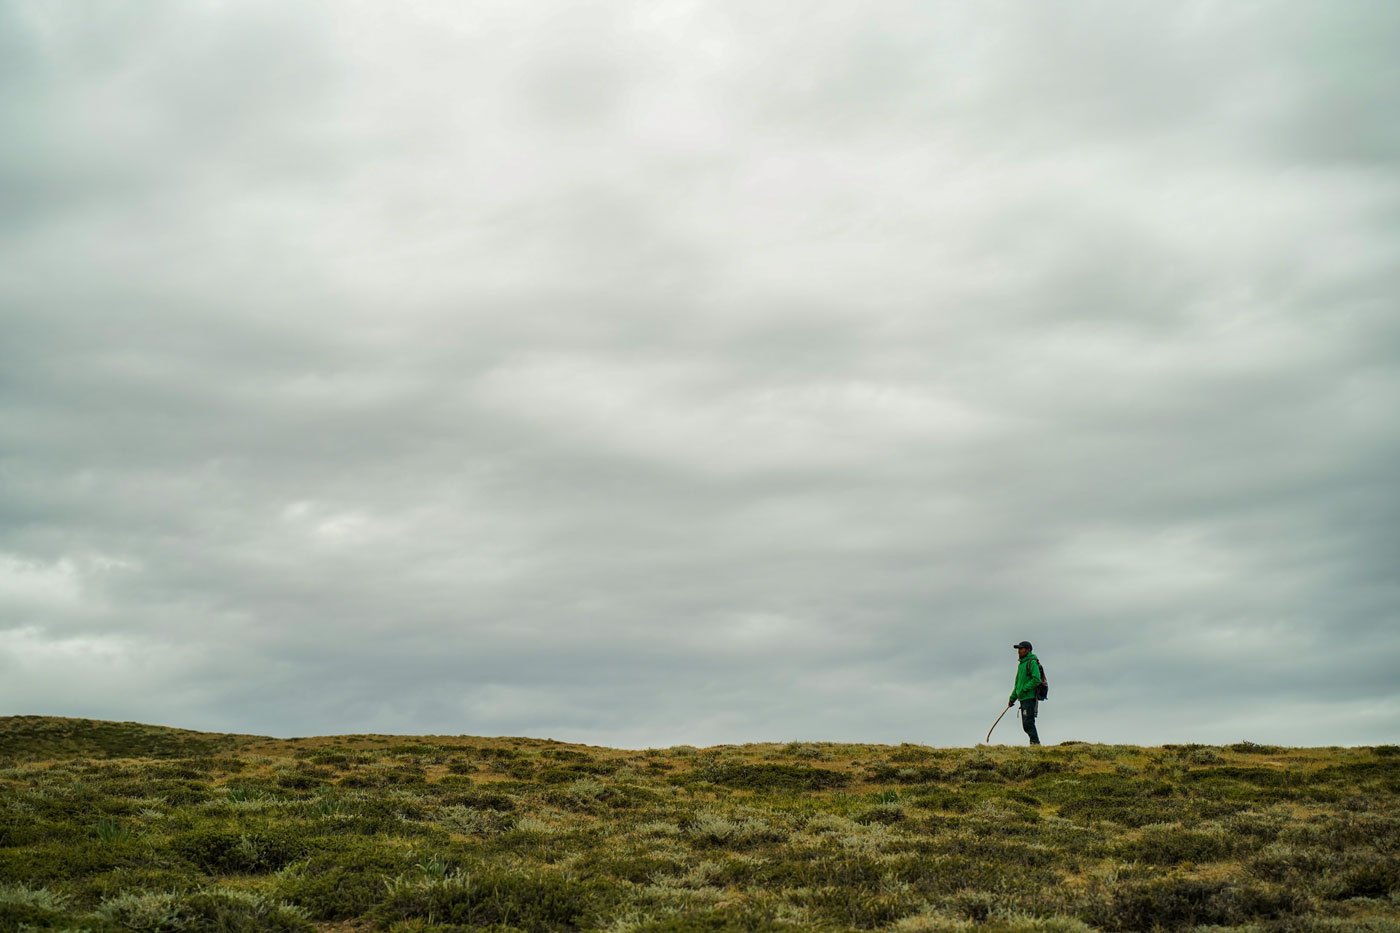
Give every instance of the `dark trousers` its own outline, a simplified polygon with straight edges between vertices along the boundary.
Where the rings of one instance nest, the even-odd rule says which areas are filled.
[[[1030,744],[1035,745],[1041,744],[1036,727],[1036,719],[1038,712],[1038,701],[1034,699],[1020,700],[1020,713],[1023,729],[1029,737]]]

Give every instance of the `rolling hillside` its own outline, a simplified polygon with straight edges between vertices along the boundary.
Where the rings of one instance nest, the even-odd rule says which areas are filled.
[[[1400,930],[1400,748],[1290,749],[1254,745],[1133,747],[1071,743],[1040,749],[1006,746],[969,749],[802,743],[627,751],[521,738],[356,735],[282,740],[85,720],[17,716],[0,720],[0,930],[576,930],[1179,930]]]

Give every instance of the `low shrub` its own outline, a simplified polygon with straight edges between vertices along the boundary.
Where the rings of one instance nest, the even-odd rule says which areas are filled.
[[[883,803],[857,814],[854,818],[857,823],[867,825],[874,823],[891,824],[903,822],[906,818],[906,812],[903,805],[899,803]]]
[[[911,894],[889,893],[864,887],[832,886],[818,889],[795,896],[794,900],[807,907],[823,920],[856,929],[871,929],[888,925],[917,911],[919,903]]]
[[[178,933],[216,930],[220,933],[313,933],[314,928],[300,910],[255,892],[210,890],[186,895],[163,893],[132,893],[106,902],[98,909],[98,916],[122,929],[144,933]]]
[[[692,774],[695,779],[729,788],[765,792],[811,792],[845,787],[852,782],[848,774],[830,769],[793,764],[775,763],[748,763],[724,762],[697,768]]]
[[[344,920],[364,916],[383,900],[392,882],[413,869],[415,857],[405,852],[380,845],[363,845],[341,851],[316,855],[279,875],[275,889],[278,896],[304,910],[310,918],[320,921]]]
[[[1380,814],[1375,815],[1362,813],[1318,817],[1307,823],[1291,825],[1280,832],[1280,839],[1291,844],[1321,846],[1338,852],[1358,848],[1374,848],[1380,851],[1400,855],[1400,817]]]
[[[1166,796],[1134,795],[1126,796],[1100,796],[1084,797],[1067,801],[1059,806],[1059,816],[1084,822],[1107,821],[1129,828],[1136,828],[1158,823],[1170,822],[1182,818],[1185,807],[1182,801]]]
[[[1011,780],[1025,780],[1043,775],[1063,772],[1068,770],[1068,766],[1063,762],[1035,756],[1027,756],[1012,759],[999,764],[996,770],[1002,776]]]
[[[736,818],[717,813],[703,813],[682,826],[684,835],[697,845],[733,848],[742,848],[762,843],[783,841],[787,836],[786,831],[771,825],[763,820],[751,817]]]
[[[41,928],[55,926],[64,919],[69,898],[62,894],[53,892],[43,887],[32,887],[25,885],[10,885],[0,884],[0,929],[20,930],[26,927]]]
[[[1237,845],[1233,838],[1222,831],[1199,831],[1167,826],[1148,826],[1137,838],[1117,846],[1115,852],[1118,858],[1127,861],[1140,861],[1148,864],[1169,866],[1181,864],[1219,861],[1229,857],[1235,852]]]
[[[425,773],[421,768],[409,766],[396,766],[373,765],[357,769],[340,778],[339,783],[342,787],[357,788],[419,787],[426,783]]]
[[[421,919],[460,926],[483,926],[498,925],[531,930],[547,931],[576,929],[616,898],[614,890],[601,880],[584,881],[560,873],[528,870],[513,871],[478,865],[443,878],[420,881],[401,881],[393,885],[371,916],[385,925],[406,920]]]
[[[171,841],[170,850],[208,874],[257,874],[277,871],[308,854],[309,846],[306,841],[285,829],[268,827],[249,832],[234,828],[197,830],[181,834]]]
[[[151,856],[151,848],[142,841],[129,839],[100,844],[82,844],[50,843],[0,850],[0,885],[5,883],[49,886],[57,882],[83,879],[122,868],[139,867]]]
[[[452,806],[443,809],[437,816],[437,822],[449,831],[469,835],[489,836],[501,834],[514,828],[516,820],[512,814],[500,811],[460,806]]]
[[[664,855],[643,851],[609,854],[592,861],[589,870],[589,874],[607,877],[636,884],[650,884],[660,878],[684,873],[687,867],[685,861],[675,856]]]
[[[461,806],[484,810],[491,810],[501,812],[513,812],[516,808],[516,801],[510,796],[490,791],[474,790],[454,791],[440,795],[438,799],[441,804],[446,805]]]
[[[1080,918],[1107,931],[1184,930],[1203,925],[1228,926],[1283,917],[1295,917],[1310,912],[1311,904],[1301,894],[1286,888],[1231,884],[1223,881],[1171,877],[1147,881],[1120,883],[1108,897],[1091,905]]]
[[[208,880],[185,864],[178,867],[144,867],[122,868],[65,883],[64,889],[82,903],[88,904],[101,902],[127,893],[143,891],[159,891],[177,893],[188,893],[203,887]],[[158,858],[162,863],[167,859]]]
[[[1400,861],[1375,854],[1368,853],[1355,855],[1346,860],[1340,872],[1326,879],[1320,887],[1324,896],[1331,900],[1341,900],[1360,897],[1369,898],[1388,898],[1400,892]]]
[[[781,749],[781,754],[790,757],[812,760],[821,760],[827,757],[826,753],[815,744],[802,742],[792,742]]]
[[[1302,884],[1313,878],[1319,878],[1338,867],[1336,855],[1321,848],[1294,846],[1282,843],[1276,843],[1267,846],[1253,854],[1245,863],[1246,870],[1252,875],[1262,880],[1279,883]]]
[[[1005,896],[1017,895],[1027,898],[1041,897],[1055,885],[1060,877],[1059,866],[1053,860],[1037,859],[1043,864],[1033,864],[989,855],[991,850],[983,850],[974,855],[943,853],[926,854],[922,853],[910,854],[888,859],[883,867],[886,873],[901,882],[909,884],[914,891],[925,898],[946,899],[966,891],[989,891]]]
[[[889,869],[878,857],[823,847],[784,851],[780,857],[758,860],[727,859],[717,877],[726,884],[759,887],[764,890],[825,888],[829,887],[878,888]]]
[[[890,763],[879,763],[869,769],[866,776],[869,781],[880,783],[915,784],[927,784],[945,780],[947,776],[941,768],[927,765],[921,766],[905,765]]]
[[[1248,837],[1256,841],[1270,842],[1277,838],[1284,828],[1286,816],[1272,816],[1249,812],[1232,814],[1223,821],[1222,828],[1228,833],[1235,836]]]
[[[957,790],[940,788],[931,790],[920,789],[912,792],[908,800],[912,806],[928,810],[937,810],[955,813],[965,813],[972,810],[976,799]]]
[[[750,905],[727,905],[707,910],[692,910],[666,917],[638,921],[635,925],[629,925],[623,928],[632,933],[776,933],[810,928],[806,925],[787,922],[777,919],[772,910]]]
[[[335,778],[336,773],[333,769],[313,767],[309,768],[300,768],[279,774],[276,780],[277,786],[284,789],[297,790],[309,790],[325,786]]]

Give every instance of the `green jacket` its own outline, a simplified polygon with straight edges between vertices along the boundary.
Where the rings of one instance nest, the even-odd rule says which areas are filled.
[[[1018,700],[1028,700],[1036,698],[1036,688],[1040,681],[1042,676],[1038,660],[1033,652],[1028,652],[1025,658],[1019,660],[1013,691],[1009,699],[1009,704]]]

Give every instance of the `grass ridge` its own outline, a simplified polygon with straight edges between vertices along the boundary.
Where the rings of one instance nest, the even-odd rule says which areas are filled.
[[[367,929],[427,933],[474,929],[640,931],[765,930],[1400,930],[1400,751],[1396,747],[1290,748],[1250,743],[1148,747],[1071,743],[1050,747],[980,746],[971,748],[807,742],[627,750],[520,737],[355,735],[282,739],[60,717],[0,717],[0,930],[290,931]]]

